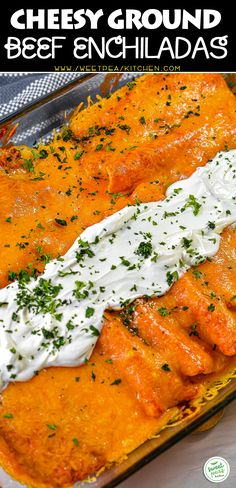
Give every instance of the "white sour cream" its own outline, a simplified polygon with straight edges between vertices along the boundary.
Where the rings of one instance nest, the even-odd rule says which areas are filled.
[[[2,389],[11,381],[22,381],[30,379],[40,369],[51,366],[73,366],[83,364],[91,354],[102,327],[104,309],[120,309],[124,304],[142,296],[163,295],[179,277],[191,267],[214,255],[219,248],[220,234],[223,229],[236,221],[236,150],[220,153],[204,167],[198,168],[191,177],[173,184],[168,188],[165,200],[132,206],[128,206],[97,224],[87,228],[75,242],[64,257],[50,262],[41,276],[26,283],[17,280],[0,291],[0,380]]]

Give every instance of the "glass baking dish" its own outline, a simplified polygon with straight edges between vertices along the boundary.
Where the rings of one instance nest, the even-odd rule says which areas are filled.
[[[31,145],[40,139],[46,142],[50,140],[54,131],[59,129],[69,118],[72,111],[83,101],[85,107],[89,96],[95,103],[97,94],[104,96],[117,89],[141,73],[105,74],[96,74],[90,73],[84,75],[49,95],[40,99],[35,103],[24,107],[24,109],[2,120],[0,124],[0,144],[12,143],[18,145],[24,144]],[[180,420],[168,425],[154,438],[147,441],[136,449],[120,464],[111,466],[95,478],[88,481],[91,488],[110,488],[117,485],[132,474],[207,421],[236,397],[236,365],[234,372],[233,368],[225,381],[216,380],[212,383],[203,398],[198,402],[198,406],[181,406]],[[15,481],[0,468],[0,488],[19,488],[24,486]],[[235,74],[225,75],[229,85],[233,89]],[[86,488],[87,482],[79,482],[74,487]]]

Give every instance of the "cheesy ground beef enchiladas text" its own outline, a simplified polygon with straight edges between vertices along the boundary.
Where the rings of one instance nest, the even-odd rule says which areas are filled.
[[[17,478],[36,487],[69,486],[112,462],[120,459],[159,430],[173,414],[174,408],[181,402],[191,400],[204,389],[205,376],[220,372],[228,366],[236,352],[235,305],[235,231],[229,227],[222,233],[220,249],[213,258],[186,272],[163,297],[141,298],[119,311],[105,313],[103,329],[91,358],[83,366],[71,368],[52,368],[39,372],[27,383],[14,382],[2,392],[0,410],[0,449],[2,465]],[[64,255],[84,229],[130,204],[162,200],[169,184],[190,176],[198,167],[203,166],[219,152],[236,148],[236,101],[221,76],[214,74],[179,74],[170,76],[146,75],[129,83],[118,91],[84,110],[75,112],[68,126],[47,146],[40,145],[32,149],[25,147],[8,147],[0,151],[1,209],[0,254],[1,258],[0,277],[2,287],[15,280],[27,282],[29,275],[37,276],[51,259]]]

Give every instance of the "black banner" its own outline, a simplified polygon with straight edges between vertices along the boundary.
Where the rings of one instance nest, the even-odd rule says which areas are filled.
[[[230,72],[235,71],[236,30],[234,24],[234,14],[231,6],[212,7],[204,1],[204,6],[177,7],[168,9],[165,2],[157,2],[154,9],[149,3],[141,9],[132,6],[104,8],[98,3],[96,7],[86,6],[86,2],[76,7],[70,4],[65,8],[43,7],[40,1],[40,7],[28,8],[20,6],[1,9],[0,72],[46,71],[61,71],[98,72],[151,71],[158,72],[205,71]]]

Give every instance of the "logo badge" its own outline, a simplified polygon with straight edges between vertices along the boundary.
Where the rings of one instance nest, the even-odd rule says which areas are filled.
[[[227,460],[221,457],[215,456],[210,458],[205,462],[203,470],[206,479],[213,483],[219,483],[225,481],[228,477],[230,473],[230,466]]]

